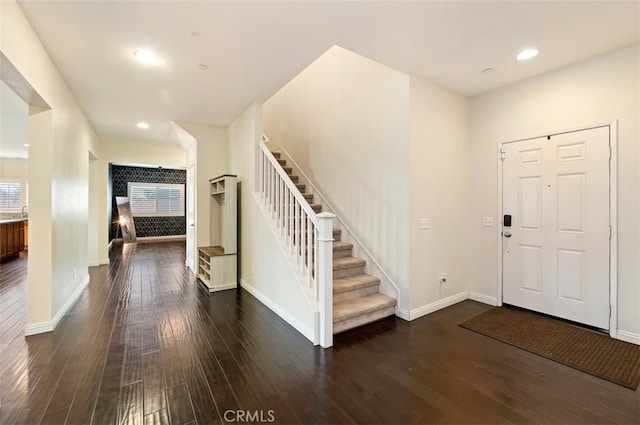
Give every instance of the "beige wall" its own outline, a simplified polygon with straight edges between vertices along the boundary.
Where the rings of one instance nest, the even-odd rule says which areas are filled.
[[[431,310],[415,311],[443,299],[469,291],[469,246],[467,242],[469,227],[468,212],[469,206],[469,110],[467,98],[421,77],[410,76],[411,111],[410,176],[410,203],[411,207],[410,230],[410,307],[413,318]],[[419,218],[428,218],[430,227],[425,230],[419,229]],[[440,272],[446,273],[446,283],[440,284]]]
[[[41,113],[44,122],[45,133],[41,139],[49,144],[37,154],[30,148],[30,228],[33,232],[30,237],[29,288],[29,304],[28,327],[50,324],[87,277],[88,160],[89,149],[96,151],[99,143],[89,123],[19,7],[15,1],[2,1],[0,5],[0,49],[22,76],[51,107],[51,111]],[[34,170],[38,170],[39,178],[32,179]],[[44,195],[36,203],[32,200],[39,194]],[[30,273],[37,268],[43,270],[42,274]],[[38,133],[32,126],[31,119],[29,133]]]
[[[620,330],[633,334],[640,340],[640,193],[638,189],[640,182],[640,46],[633,46],[568,67],[500,90],[476,97],[471,100],[471,163],[470,183],[471,195],[469,222],[473,225],[468,239],[473,248],[471,259],[471,290],[495,297],[497,292],[497,248],[496,228],[483,228],[481,224],[482,216],[495,216],[498,223],[497,198],[497,143],[546,134],[552,132],[618,121],[618,322]]]
[[[409,205],[409,76],[336,46],[332,48],[297,76],[264,104],[264,128],[274,147],[282,145],[330,203],[400,289],[400,305],[403,309],[408,307],[409,236],[408,231]]]

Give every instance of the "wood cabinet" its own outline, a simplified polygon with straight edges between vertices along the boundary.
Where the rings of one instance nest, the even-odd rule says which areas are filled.
[[[198,278],[207,288],[211,292],[236,288],[237,284],[237,176],[226,174],[210,180],[210,194],[211,198],[210,211],[211,218],[210,227],[210,246],[198,248]]]
[[[18,256],[20,252],[25,249],[27,238],[26,232],[27,220],[12,220],[0,223],[0,261],[5,261]]]

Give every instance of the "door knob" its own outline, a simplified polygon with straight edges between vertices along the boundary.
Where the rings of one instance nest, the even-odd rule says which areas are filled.
[[[512,236],[510,232],[508,231],[507,231],[503,233],[504,235],[504,237],[509,238]]]

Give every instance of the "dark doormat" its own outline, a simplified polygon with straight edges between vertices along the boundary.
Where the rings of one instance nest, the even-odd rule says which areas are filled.
[[[533,313],[503,306],[493,308],[460,324],[460,326],[577,369],[634,390],[638,388],[640,381],[640,346],[611,338],[609,336]]]

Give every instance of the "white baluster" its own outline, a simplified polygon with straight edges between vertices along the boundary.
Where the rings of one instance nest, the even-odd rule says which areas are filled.
[[[307,240],[306,247],[307,253],[306,251],[307,257],[307,285],[310,289],[314,289],[312,287],[313,281],[312,283],[313,257],[314,253],[313,246],[313,240],[312,235],[314,230],[312,226],[312,223],[309,217],[307,215],[306,226]]]

